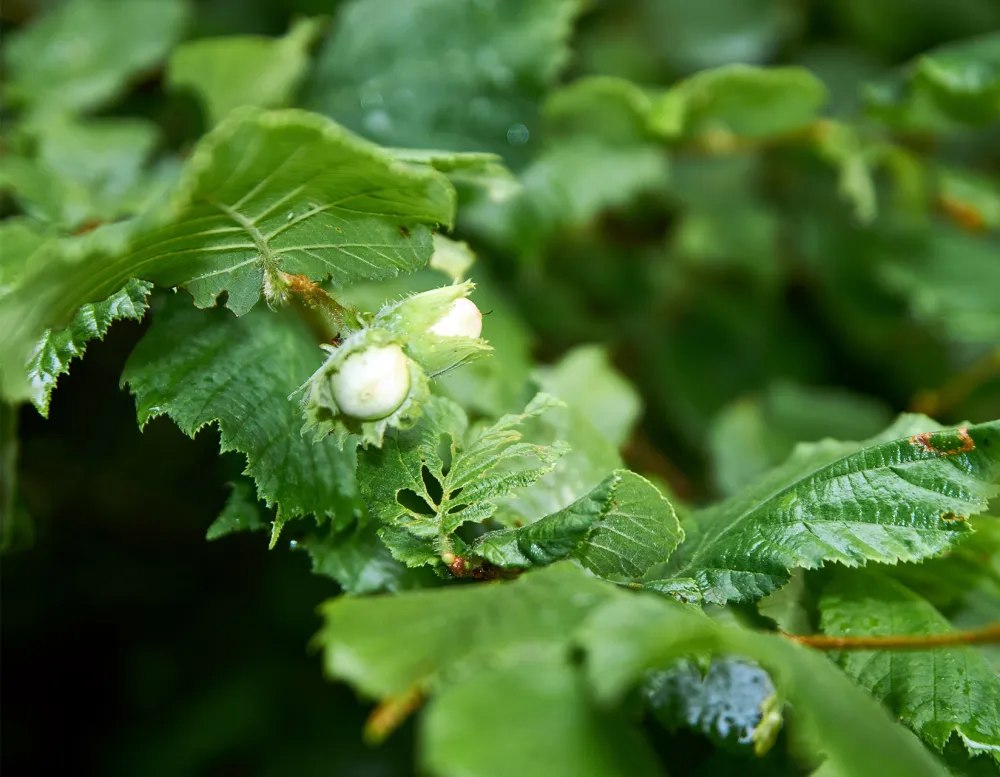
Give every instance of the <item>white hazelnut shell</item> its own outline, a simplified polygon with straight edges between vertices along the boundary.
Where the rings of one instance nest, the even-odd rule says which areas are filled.
[[[401,406],[409,393],[411,380],[408,359],[399,345],[391,344],[384,346],[374,346],[349,355],[332,379],[333,394],[337,405],[344,414],[363,420],[375,420],[387,417]]]
[[[429,330],[433,334],[442,337],[457,337],[478,338],[482,331],[482,315],[478,307],[470,300],[464,297],[460,297],[454,301],[449,309]]]

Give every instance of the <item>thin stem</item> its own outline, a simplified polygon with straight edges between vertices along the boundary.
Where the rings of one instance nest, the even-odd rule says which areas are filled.
[[[980,629],[930,635],[899,635],[840,637],[821,635],[795,635],[783,634],[786,638],[804,645],[822,650],[920,650],[961,645],[992,644],[1000,644],[1000,622]]]

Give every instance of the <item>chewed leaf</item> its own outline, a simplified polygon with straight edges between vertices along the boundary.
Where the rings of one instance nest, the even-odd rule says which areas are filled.
[[[546,446],[522,442],[522,434],[516,428],[521,422],[552,407],[556,401],[546,395],[538,395],[521,414],[505,416],[495,424],[483,430],[466,445],[464,439],[467,420],[461,408],[450,400],[435,397],[425,406],[425,415],[413,429],[385,439],[382,449],[364,451],[359,458],[358,478],[362,494],[373,514],[386,525],[405,531],[411,538],[401,545],[400,535],[384,537],[390,548],[396,548],[398,557],[413,563],[429,563],[426,541],[433,541],[439,554],[449,547],[449,537],[463,522],[483,522],[496,512],[498,500],[517,488],[530,484],[549,471],[564,450],[563,445]]]
[[[937,424],[920,416],[905,416],[886,433],[865,443],[822,443],[800,447],[786,463],[734,497],[695,515],[700,531],[685,555],[686,563],[677,575],[698,579],[707,601],[718,603],[758,598],[778,588],[788,579],[788,571],[796,567],[813,568],[832,561],[854,566],[870,561],[892,563],[929,558],[948,549],[969,530],[965,518],[986,508],[988,500],[1000,493],[1000,421],[953,430],[935,431]],[[887,433],[896,436],[910,432],[910,436],[885,441]]]

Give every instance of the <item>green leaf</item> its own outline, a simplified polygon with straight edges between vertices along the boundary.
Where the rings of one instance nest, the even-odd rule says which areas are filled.
[[[995,484],[1000,474],[1000,421],[954,430],[930,432],[937,424],[918,416],[904,416],[885,433],[862,444],[828,442],[799,447],[787,462],[738,495],[695,514],[701,531],[691,542],[678,577],[694,577],[702,585],[706,601],[720,603],[758,598],[778,588],[788,579],[788,570],[796,567],[813,568],[831,560],[853,566],[872,561],[884,563],[919,560],[946,551],[969,530],[964,519],[985,509],[988,501],[1000,491]]]
[[[642,689],[657,720],[666,728],[673,731],[683,726],[704,734],[715,742],[751,746],[755,729],[762,720],[761,706],[774,692],[774,687],[767,673],[754,663],[738,658],[713,659],[706,673],[693,661],[683,659],[669,669],[653,672]]]
[[[583,3],[578,0],[518,0],[502,3],[457,4],[449,0],[421,0],[401,6],[394,0],[355,0],[342,6],[336,25],[321,54],[315,74],[305,93],[305,106],[337,118],[351,128],[386,144],[465,151],[509,151],[513,145],[524,143],[536,130],[536,105],[557,76],[568,55],[566,41]]]
[[[158,139],[157,127],[149,122],[133,119],[92,119],[84,121],[63,118],[50,120],[29,129],[37,148],[32,156],[12,154],[6,159],[0,177],[0,187],[10,188],[26,213],[68,231],[138,212],[145,206],[157,183],[157,178],[145,175],[144,167]]]
[[[266,112],[239,110],[197,144],[169,210],[136,222],[110,225],[64,245],[61,260],[42,263],[0,307],[0,329],[10,334],[0,347],[5,393],[14,399],[25,394],[16,374],[32,344],[46,328],[64,325],[81,305],[111,295],[131,277],[189,289],[199,307],[212,306],[224,291],[228,307],[240,316],[255,306],[265,285],[274,302],[288,285],[281,273],[304,274],[315,280],[330,278],[336,287],[364,278],[377,279],[417,269],[428,261],[432,252],[431,225],[452,223],[455,193],[447,179],[432,168],[401,163],[386,152],[351,135],[331,121],[299,111]]]
[[[80,308],[67,329],[46,331],[36,344],[27,365],[27,373],[31,388],[31,400],[42,416],[47,417],[52,392],[60,375],[68,374],[71,360],[84,356],[88,342],[94,339],[102,340],[113,322],[117,320],[142,320],[148,307],[147,299],[152,289],[152,285],[143,281],[132,279],[120,290],[106,299],[96,303],[87,303]]]
[[[563,356],[556,364],[536,370],[536,377],[543,390],[561,399],[588,420],[615,446],[620,447],[627,441],[642,411],[642,400],[635,388],[612,365],[605,350],[601,346],[577,346]]]
[[[315,640],[324,649],[324,665],[329,676],[349,681],[364,694],[378,698],[394,696],[415,688],[445,688],[451,678],[459,678],[502,657],[505,664],[514,665],[520,659],[566,658],[574,631],[592,609],[616,594],[618,590],[569,565],[556,565],[524,575],[511,583],[469,585],[366,599],[338,598],[320,606],[325,623]]]
[[[589,494],[562,510],[523,528],[502,530],[483,535],[472,544],[470,551],[498,566],[523,568],[544,565],[571,556],[600,577],[611,578],[641,578],[653,564],[665,562],[684,536],[671,505],[652,484],[640,476],[627,470],[618,470],[609,476]]]
[[[212,422],[219,426],[221,451],[237,451],[247,456],[246,474],[256,480],[257,494],[269,507],[278,504],[280,520],[306,514],[330,518],[340,527],[351,521],[358,502],[354,474],[356,457],[353,449],[342,450],[330,439],[314,443],[301,434],[302,420],[297,404],[287,398],[322,361],[322,353],[303,324],[293,315],[279,315],[263,311],[239,320],[224,310],[198,311],[178,298],[157,315],[149,331],[130,356],[121,380],[135,396],[139,425],[166,414],[190,437]]]
[[[0,243],[3,247],[3,251],[0,255],[0,300],[22,283],[28,268],[34,266],[36,262],[45,262],[45,255],[51,252],[55,244],[53,237],[37,222],[29,218],[17,216],[0,221]]]
[[[723,409],[714,420],[708,436],[716,485],[724,495],[732,495],[786,459],[797,443],[816,441],[829,437],[848,439],[866,439],[886,427],[891,419],[889,408],[877,400],[836,388],[803,386],[782,380],[773,384],[760,396],[740,399]]]
[[[565,136],[591,135],[610,143],[626,145],[640,143],[651,139],[649,119],[653,103],[650,93],[625,79],[607,76],[590,76],[578,80],[552,93],[543,106],[546,121],[554,134]]]
[[[897,261],[883,263],[877,270],[884,285],[907,300],[913,316],[936,331],[942,329],[953,342],[992,345],[1000,341],[1000,310],[994,290],[1000,287],[1000,262],[996,261],[1000,246],[1000,239],[993,236],[967,234],[956,227],[937,225],[922,250],[908,253]]]
[[[516,245],[522,251],[547,238],[558,229],[585,225],[604,209],[628,205],[640,193],[663,189],[668,179],[669,167],[667,155],[662,148],[655,144],[611,146],[590,138],[576,138],[550,147],[540,153],[520,177],[522,188],[518,194],[499,203],[483,202],[469,208],[467,214],[470,225],[498,242]]]
[[[667,137],[685,136],[690,137],[708,133],[720,133],[748,138],[763,138],[802,130],[814,122],[827,99],[827,88],[809,71],[798,67],[764,68],[735,64],[699,72],[671,88],[653,107],[651,121],[655,129]]]
[[[940,752],[955,733],[973,754],[989,753],[1000,763],[1000,678],[974,646],[960,646],[940,649],[912,650],[849,651],[841,654],[840,662],[847,673],[909,725],[926,741]],[[820,599],[821,625],[824,632],[836,636],[892,636],[941,634],[954,631],[947,620],[929,603],[884,573],[866,570],[837,575],[824,589]]]
[[[443,690],[430,704],[421,727],[422,759],[427,772],[444,777],[465,777],[476,775],[495,777],[547,777],[558,774],[580,777],[656,777],[664,775],[657,758],[641,734],[620,715],[595,708],[579,671],[560,661],[531,661],[489,669]]]
[[[384,441],[382,448],[366,450],[360,455],[358,475],[361,492],[371,512],[380,520],[424,540],[436,540],[438,553],[447,552],[448,537],[466,521],[483,522],[497,510],[497,501],[515,489],[530,484],[550,470],[563,449],[559,446],[546,446],[521,442],[522,434],[514,427],[558,404],[550,397],[540,393],[521,414],[506,415],[464,444],[467,421],[462,410],[448,399],[436,398],[426,405],[424,416],[416,427]],[[523,466],[525,459],[538,460],[538,466]],[[419,551],[418,557],[428,561],[427,552]],[[402,551],[411,558],[413,551]]]
[[[950,129],[956,124],[983,125],[1000,118],[1000,33],[992,33],[947,44],[918,57],[904,68],[903,72],[879,82],[867,85],[865,95],[870,110],[878,117],[896,126],[932,129]]]
[[[267,108],[284,107],[289,103],[309,64],[309,49],[320,32],[322,24],[319,19],[298,19],[283,38],[270,38],[262,36],[230,36],[200,39],[183,43],[175,49],[168,64],[166,79],[168,87],[178,90],[191,90],[199,97],[210,125],[218,124],[232,109],[243,106]]]
[[[396,592],[416,587],[420,580],[405,565],[394,559],[384,544],[379,539],[374,522],[363,521],[345,530],[340,531],[331,528],[328,532],[316,531],[297,543],[307,550],[312,561],[312,572],[334,579],[347,594],[356,595],[370,594],[385,591]]]
[[[229,484],[231,492],[220,514],[209,528],[206,534],[206,540],[212,541],[233,533],[262,530],[266,528],[266,523],[262,518],[260,509],[251,485],[248,481],[242,479]]]
[[[947,773],[907,731],[893,722],[887,712],[819,653],[780,637],[716,623],[695,609],[649,595],[623,594],[597,608],[577,633],[586,655],[587,674],[599,700],[611,704],[652,670],[666,668],[680,657],[742,656],[755,662],[769,674],[778,694],[790,704],[790,721],[798,742],[806,743],[814,753],[825,752],[834,768],[845,775],[869,774],[873,752],[879,754],[879,773],[885,777],[943,776]]]
[[[122,3],[115,0],[70,0],[11,37],[5,46],[5,63],[7,70],[6,96],[14,103],[28,105],[37,112],[48,114],[89,110],[105,105],[122,92],[130,79],[157,65],[181,34],[187,19],[187,5],[181,0],[145,0],[140,3]]]
[[[458,187],[467,187],[484,190],[491,201],[501,202],[519,191],[520,185],[514,175],[503,163],[502,157],[498,154],[479,152],[459,152],[413,149],[389,149],[397,158],[409,162],[428,165],[445,174]]]

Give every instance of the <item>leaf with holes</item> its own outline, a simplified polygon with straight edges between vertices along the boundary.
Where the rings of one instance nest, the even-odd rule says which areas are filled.
[[[871,561],[886,563],[917,560],[943,553],[969,531],[965,518],[985,509],[989,500],[1000,492],[1000,421],[940,432],[932,420],[919,416],[903,416],[882,434],[864,443],[836,443],[832,441],[799,446],[787,462],[735,496],[694,516],[700,530],[689,544],[679,577],[694,577],[703,588],[705,600],[718,603],[759,598],[786,583],[790,568],[814,568],[830,561],[856,566]]]
[[[886,703],[898,716],[935,749],[942,751],[951,736],[955,733],[973,754],[989,754],[1000,764],[1000,678],[975,646],[957,646],[944,649],[893,651],[849,651],[840,656],[841,665],[861,686]],[[942,634],[953,630],[947,619],[927,601],[884,573],[866,570],[837,575],[824,588],[820,601],[821,625],[824,632],[836,636],[892,636]]]
[[[398,547],[401,559],[412,564],[428,563],[435,554],[425,549],[433,548],[437,554],[447,551],[450,536],[462,523],[486,521],[497,510],[497,500],[518,488],[530,484],[549,471],[565,448],[561,445],[546,446],[522,442],[522,435],[516,426],[556,405],[559,401],[540,393],[521,414],[507,415],[465,442],[467,421],[462,409],[448,399],[434,398],[426,405],[424,418],[412,429],[385,440],[381,449],[367,450],[360,454],[358,476],[361,492],[371,511],[379,520],[424,542],[416,544],[395,532],[390,547]],[[537,466],[524,466],[527,460],[536,460]]]
[[[649,481],[628,470],[616,470],[589,494],[560,511],[522,528],[500,530],[482,535],[471,545],[470,552],[498,566],[524,568],[549,564],[571,556],[599,576],[609,578],[641,578],[653,564],[666,562],[683,535],[672,506]]]

